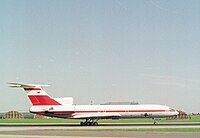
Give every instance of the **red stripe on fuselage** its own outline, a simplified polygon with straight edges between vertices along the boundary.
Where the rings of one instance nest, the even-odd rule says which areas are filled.
[[[87,110],[89,111],[54,111],[51,113],[61,114],[65,114],[80,113],[108,113],[117,112],[121,113],[125,112],[129,113],[128,112],[130,113],[135,112],[143,112],[148,113],[155,112],[153,113],[158,112],[177,112],[174,110],[104,110],[106,111],[102,110],[92,110],[94,111],[90,110],[91,111]],[[32,113],[42,114],[46,112],[42,112],[38,111],[40,112],[34,112]]]
[[[177,112],[174,110],[89,110],[91,111],[87,110],[83,111],[75,110],[75,113],[85,113],[100,112]]]
[[[41,88],[24,88],[25,91],[37,90],[41,90]]]
[[[162,112],[165,110],[101,110],[97,111],[93,110],[95,111],[74,111],[77,113],[84,113],[97,112]]]
[[[28,95],[29,98],[31,102],[34,106],[39,105],[62,105],[59,103],[55,100],[47,95]]]

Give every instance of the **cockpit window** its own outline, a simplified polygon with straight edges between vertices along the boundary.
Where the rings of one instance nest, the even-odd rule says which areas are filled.
[[[168,109],[170,110],[174,110],[176,109],[170,108]]]

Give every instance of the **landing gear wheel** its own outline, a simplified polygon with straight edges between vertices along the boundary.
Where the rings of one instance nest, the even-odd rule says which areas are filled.
[[[80,125],[83,126],[84,124],[84,122],[80,122]]]
[[[86,122],[86,124],[87,126],[91,126],[91,122]]]
[[[83,126],[97,126],[98,124],[98,122],[93,120],[88,120],[90,121],[86,120],[85,122],[80,122],[80,125]]]

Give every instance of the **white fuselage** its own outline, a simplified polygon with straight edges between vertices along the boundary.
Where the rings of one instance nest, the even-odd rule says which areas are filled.
[[[171,116],[178,115],[177,111],[167,106],[161,105],[106,105],[73,105],[73,99],[72,97],[68,97],[54,98],[47,94],[42,88],[48,85],[29,84],[10,82],[11,87],[19,88],[23,88],[27,93],[27,95],[31,103],[32,103],[32,107],[30,108],[30,112],[37,114],[53,117],[61,118],[78,119],[83,119],[87,120],[84,122],[80,122],[80,125],[98,125],[97,121],[100,119],[109,119],[130,118],[158,118],[167,117]]]
[[[52,106],[33,106],[30,108],[30,112],[38,114],[46,115],[47,116],[64,118],[79,119],[83,119],[85,115],[86,116],[92,116],[93,114],[106,115],[112,114],[114,117],[116,114],[116,118],[146,118],[144,117],[151,118],[158,118],[167,117],[179,114],[176,110],[170,108],[170,107],[162,105],[54,105]],[[76,118],[76,116],[80,117],[81,118]]]

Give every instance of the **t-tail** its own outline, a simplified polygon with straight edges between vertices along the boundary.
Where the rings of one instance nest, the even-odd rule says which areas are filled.
[[[23,88],[27,93],[27,95],[29,99],[33,106],[51,105],[56,105],[69,104],[73,104],[73,99],[72,97],[60,98],[54,98],[47,94],[42,88],[43,87],[48,87],[49,85],[30,84],[25,84],[13,82],[11,82],[7,84],[10,84],[10,87],[19,88]]]

